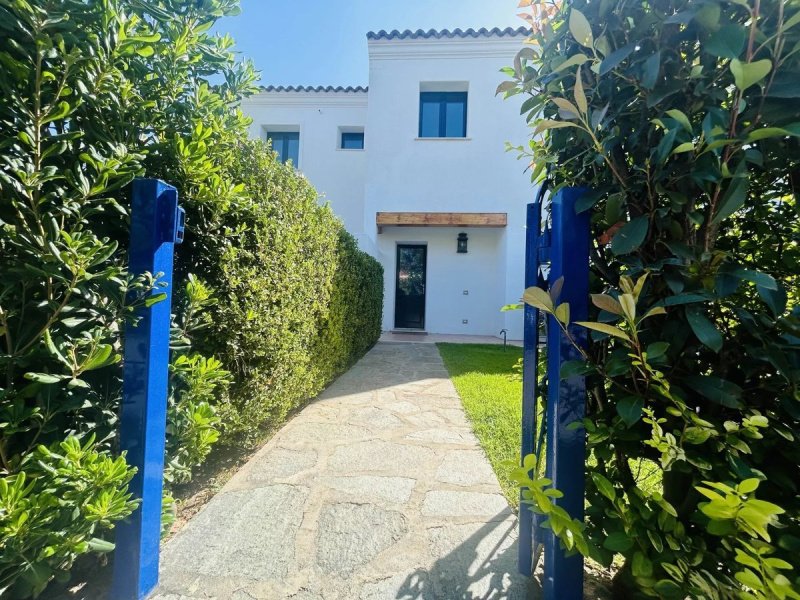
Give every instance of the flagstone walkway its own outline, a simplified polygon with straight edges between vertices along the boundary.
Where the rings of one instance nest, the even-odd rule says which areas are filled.
[[[165,547],[162,557],[161,583],[153,600],[234,599],[357,600],[422,599],[427,600],[528,599],[528,582],[516,574],[516,521],[500,491],[497,480],[471,429],[435,344],[380,344],[286,425]]]

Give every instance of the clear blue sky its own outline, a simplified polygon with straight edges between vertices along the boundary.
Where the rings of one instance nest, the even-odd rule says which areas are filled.
[[[222,19],[215,27],[216,32],[231,34],[241,55],[252,59],[261,74],[261,83],[283,85],[363,85],[368,83],[366,32],[384,29],[441,29],[520,26],[525,24],[517,15],[518,0],[403,0],[391,2],[386,0],[241,0],[242,11],[240,16]]]

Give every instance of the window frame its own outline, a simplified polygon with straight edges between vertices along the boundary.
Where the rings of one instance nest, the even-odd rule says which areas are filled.
[[[418,137],[429,139],[433,138],[460,139],[467,138],[468,99],[469,91],[420,91],[419,100],[419,114]],[[463,105],[463,119],[462,123],[463,135],[455,136],[450,136],[446,135],[447,127],[447,107],[448,103],[454,103],[454,99],[460,101]],[[438,135],[425,135],[423,131],[423,104],[426,103],[438,103],[439,110],[438,131]]]
[[[362,151],[365,149],[365,136],[364,131],[340,131],[339,149],[343,150]],[[360,147],[354,148],[345,146],[345,138],[352,136],[358,136],[360,139]]]
[[[273,151],[277,152],[278,157],[282,164],[287,164],[291,160],[294,167],[297,168],[299,164],[300,152],[300,131],[288,131],[266,130],[266,138],[272,142],[271,146]],[[294,158],[288,155],[288,150],[289,136],[296,138],[297,144],[297,160],[292,160]],[[281,145],[280,151],[276,145],[276,135]],[[286,158],[281,158],[286,155]]]

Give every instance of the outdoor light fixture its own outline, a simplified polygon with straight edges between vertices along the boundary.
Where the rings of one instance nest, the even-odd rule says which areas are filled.
[[[466,233],[463,232],[458,234],[457,243],[457,253],[468,253],[468,237]]]

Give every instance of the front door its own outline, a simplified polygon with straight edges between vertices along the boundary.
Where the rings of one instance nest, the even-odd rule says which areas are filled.
[[[425,325],[426,254],[428,248],[424,245],[397,245],[396,275],[395,322],[395,329],[424,329]]]

